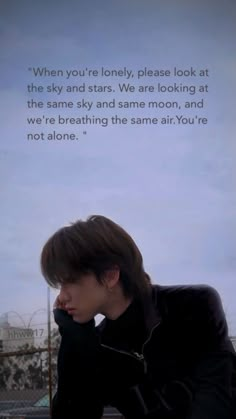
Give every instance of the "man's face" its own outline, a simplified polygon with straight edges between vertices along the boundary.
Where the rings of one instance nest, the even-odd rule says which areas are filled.
[[[64,284],[62,285],[60,290],[59,299],[62,304],[64,309],[72,316],[74,320],[80,323],[85,323],[87,322],[103,311],[104,308],[109,297],[109,293],[106,286],[98,282],[94,274],[90,274],[82,275],[77,282]]]

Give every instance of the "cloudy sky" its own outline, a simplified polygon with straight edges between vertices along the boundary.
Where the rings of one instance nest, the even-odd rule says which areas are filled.
[[[47,289],[39,268],[40,251],[45,241],[55,230],[71,221],[93,214],[104,214],[122,225],[135,239],[143,254],[146,271],[150,273],[155,284],[184,284],[203,283],[213,285],[221,295],[231,334],[236,335],[235,277],[236,269],[235,245],[236,222],[235,167],[236,70],[235,35],[236,4],[233,0],[217,1],[192,1],[115,0],[57,1],[0,0],[0,40],[1,46],[0,111],[0,197],[1,203],[0,218],[1,240],[0,246],[1,274],[0,314],[15,311],[28,322],[31,313],[39,310],[34,319],[46,308]],[[130,68],[135,71],[146,66],[151,69],[186,68],[208,69],[208,92],[204,97],[205,109],[196,111],[200,116],[204,113],[208,120],[208,125],[160,126],[87,126],[87,134],[74,142],[27,141],[27,116],[34,115],[42,116],[46,110],[27,110],[26,102],[30,97],[26,86],[36,80],[28,69],[34,67],[46,67],[50,69],[62,69],[101,68],[101,66],[112,69]],[[67,116],[82,117],[86,112],[74,110],[60,112]],[[37,80],[37,84],[63,83],[61,78]],[[144,100],[140,93],[122,96],[123,100]],[[171,100],[190,100],[190,94],[171,95]],[[44,93],[34,95],[35,99],[52,100],[53,96]],[[195,79],[182,78],[179,82],[185,84],[196,83]],[[159,80],[146,79],[140,83],[156,85]],[[122,117],[134,115],[133,111],[121,110]],[[114,110],[102,110],[101,115],[110,116]],[[56,118],[57,110],[49,110],[46,114]],[[146,111],[136,112],[140,117],[149,115]],[[110,100],[112,96],[104,93],[103,100]],[[171,76],[165,83],[175,83]],[[80,85],[83,81],[77,78],[74,83]],[[81,133],[81,127],[71,128]],[[12,314],[12,321],[16,323],[16,315]],[[157,110],[158,116],[167,112]],[[98,84],[104,84],[104,80],[98,79]],[[120,95],[112,93],[118,101]],[[81,95],[72,97],[80,101]],[[114,78],[114,88],[119,80]],[[89,99],[96,100],[92,94]]]

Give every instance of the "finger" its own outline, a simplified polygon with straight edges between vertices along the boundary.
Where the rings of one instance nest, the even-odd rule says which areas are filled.
[[[64,305],[62,301],[60,299],[59,294],[56,298],[56,299],[53,305],[53,308],[63,308],[63,304]]]

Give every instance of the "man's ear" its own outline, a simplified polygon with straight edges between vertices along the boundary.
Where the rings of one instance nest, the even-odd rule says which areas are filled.
[[[120,277],[120,270],[118,266],[115,266],[105,271],[103,279],[103,282],[106,287],[109,291],[112,291],[119,281]]]

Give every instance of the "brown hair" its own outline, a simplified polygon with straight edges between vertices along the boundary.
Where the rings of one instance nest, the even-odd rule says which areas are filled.
[[[106,270],[118,266],[120,270],[120,282],[125,296],[132,297],[142,298],[147,294],[150,287],[151,280],[144,270],[142,256],[140,251],[131,236],[120,226],[111,220],[101,215],[92,215],[85,221],[79,220],[68,226],[62,228],[52,235],[43,247],[41,257],[41,267],[42,273],[49,285],[53,287],[57,287],[64,283],[78,281],[80,274],[95,273],[97,280],[101,283]]]

